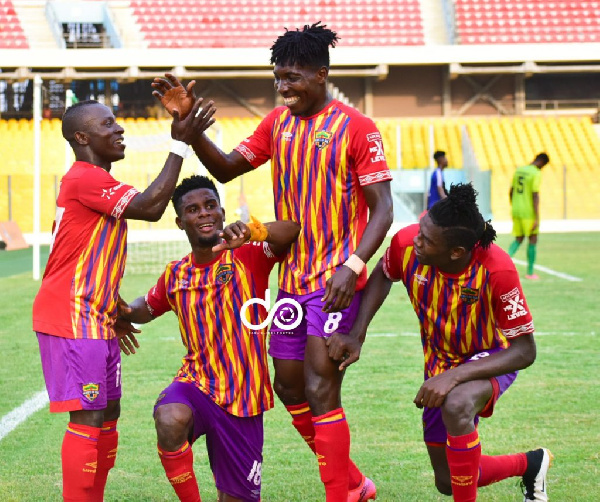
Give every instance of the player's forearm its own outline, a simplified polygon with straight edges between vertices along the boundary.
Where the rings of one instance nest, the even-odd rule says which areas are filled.
[[[289,247],[298,237],[301,227],[299,224],[290,220],[278,220],[264,224],[268,232],[266,240],[269,244],[274,254],[279,255],[285,252]]]
[[[384,274],[382,260],[380,260],[370,275],[365,288],[362,294],[358,315],[353,326],[350,334],[357,337],[362,344],[365,340],[368,327],[374,316],[381,306],[387,297],[391,289],[392,283]]]
[[[245,172],[248,172],[250,169],[243,170],[240,165],[232,160],[232,153],[228,154],[224,153],[219,147],[214,144],[206,134],[197,135],[191,145],[198,158],[214,178],[221,183],[226,183],[234,179]]]
[[[164,213],[176,186],[182,166],[183,158],[176,154],[170,152],[160,173],[144,192],[137,195],[133,199],[123,214],[125,218],[149,221],[158,221]]]
[[[368,222],[359,244],[354,254],[358,256],[366,263],[374,254],[381,245],[389,230],[393,221],[393,206],[390,185],[388,181],[365,187],[364,192],[370,214]]]

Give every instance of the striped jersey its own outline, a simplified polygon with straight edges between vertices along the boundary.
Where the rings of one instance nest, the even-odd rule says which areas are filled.
[[[421,326],[421,335],[425,361],[425,378],[429,378],[465,362],[476,353],[495,348],[506,349],[511,338],[534,332],[533,321],[522,290],[517,272],[511,259],[501,248],[493,244],[486,250],[480,247],[474,248],[471,262],[461,274],[453,275],[444,273],[432,266],[421,265],[415,255],[413,241],[419,230],[419,225],[415,224],[400,230],[394,237],[383,258],[383,271],[391,281],[403,281]]]
[[[66,338],[110,339],[116,336],[113,329],[119,288],[124,271],[127,249],[127,223],[121,216],[138,191],[131,186],[118,182],[105,169],[88,163],[76,161],[62,179],[58,197],[49,258],[39,291],[33,305],[33,327],[35,331]]]
[[[301,294],[311,293],[325,287],[326,282],[357,248],[368,220],[368,207],[361,186],[391,180],[391,174],[386,163],[381,135],[373,122],[353,108],[334,100],[324,109],[312,117],[293,116],[286,106],[275,108],[259,125],[253,134],[235,148],[256,168],[271,159],[271,166],[276,220],[293,220],[301,225],[300,235],[280,268],[279,287],[288,293]],[[357,290],[363,288],[366,282],[366,269],[358,279]]]
[[[266,298],[269,274],[277,260],[266,242],[252,242],[233,250],[225,250],[212,262],[205,264],[195,264],[192,253],[178,261],[171,262],[154,287],[146,294],[146,302],[153,315],[157,316],[171,310],[177,315],[182,341],[187,350],[175,380],[195,385],[218,405],[232,415],[245,417],[259,414],[273,407],[273,395],[268,372],[265,329],[250,329],[261,324],[266,318],[265,308],[254,301],[246,309],[244,314],[251,327],[246,326],[241,320],[242,306],[249,300]]]

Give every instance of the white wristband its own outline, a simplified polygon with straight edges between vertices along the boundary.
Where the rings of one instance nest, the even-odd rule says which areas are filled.
[[[359,257],[355,254],[352,254],[347,260],[344,264],[358,275],[360,275],[363,270],[365,266],[365,262]]]
[[[184,159],[190,156],[191,153],[188,145],[181,141],[176,140],[172,140],[170,150],[170,152],[176,154]]]

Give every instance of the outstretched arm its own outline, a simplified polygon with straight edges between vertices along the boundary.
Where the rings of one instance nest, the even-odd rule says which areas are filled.
[[[357,317],[351,330],[348,335],[341,335],[335,332],[326,342],[329,348],[329,357],[338,361],[342,361],[339,367],[340,372],[358,360],[360,355],[361,349],[366,337],[367,329],[375,314],[379,309],[388,295],[392,285],[392,281],[383,273],[383,262],[380,260],[370,275],[363,293]]]
[[[213,177],[221,183],[225,183],[253,169],[252,165],[240,154],[235,150],[227,154],[211,141],[202,131],[195,135],[190,144],[197,156]],[[193,92],[193,81],[185,88],[173,74],[166,73],[164,78],[155,78],[152,84],[154,90],[152,94],[160,101],[168,112],[173,115],[174,111],[179,107],[187,110],[195,98]]]
[[[156,178],[145,191],[136,195],[124,211],[124,218],[150,221],[158,221],[163,214],[170,200],[178,180],[183,160],[182,154],[178,154],[171,152],[168,156],[163,168]],[[196,135],[200,134],[214,123],[213,115],[216,111],[211,101],[206,108],[201,109],[202,97],[195,102],[190,114],[185,119],[180,120],[177,110],[174,115],[171,127],[171,135],[174,140],[189,144]]]
[[[365,264],[373,256],[383,241],[393,221],[393,209],[390,182],[386,181],[362,187],[363,192],[369,209],[369,219],[361,240],[354,254]],[[349,306],[355,293],[356,283],[358,276],[354,271],[346,266],[342,266],[327,282],[325,290],[323,312],[333,312],[345,309]]]
[[[223,229],[221,236],[225,241],[213,247],[213,251],[219,251],[225,249],[233,249],[239,247],[250,240],[254,236],[259,236],[255,240],[263,240],[269,243],[272,251],[275,255],[279,255],[283,253],[288,249],[292,242],[296,240],[300,231],[300,225],[290,220],[279,220],[263,224],[254,219],[252,223],[246,224],[240,221],[234,222]]]

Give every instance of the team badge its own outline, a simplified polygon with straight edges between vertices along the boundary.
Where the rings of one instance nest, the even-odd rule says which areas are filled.
[[[158,397],[155,402],[155,406],[156,406],[163,400],[166,395],[165,393],[161,393]]]
[[[460,299],[465,303],[469,305],[473,304],[477,302],[479,297],[479,290],[474,288],[466,287],[461,287]]]
[[[333,135],[330,131],[318,131],[315,133],[315,137],[314,144],[318,149],[322,150],[328,146],[330,142]]]
[[[95,401],[99,394],[99,385],[95,383],[89,383],[82,386],[82,389],[84,397],[90,402],[94,402]]]
[[[224,285],[228,283],[231,279],[234,273],[233,268],[233,264],[230,263],[226,264],[222,264],[218,267],[216,275],[216,282],[219,284]]]

